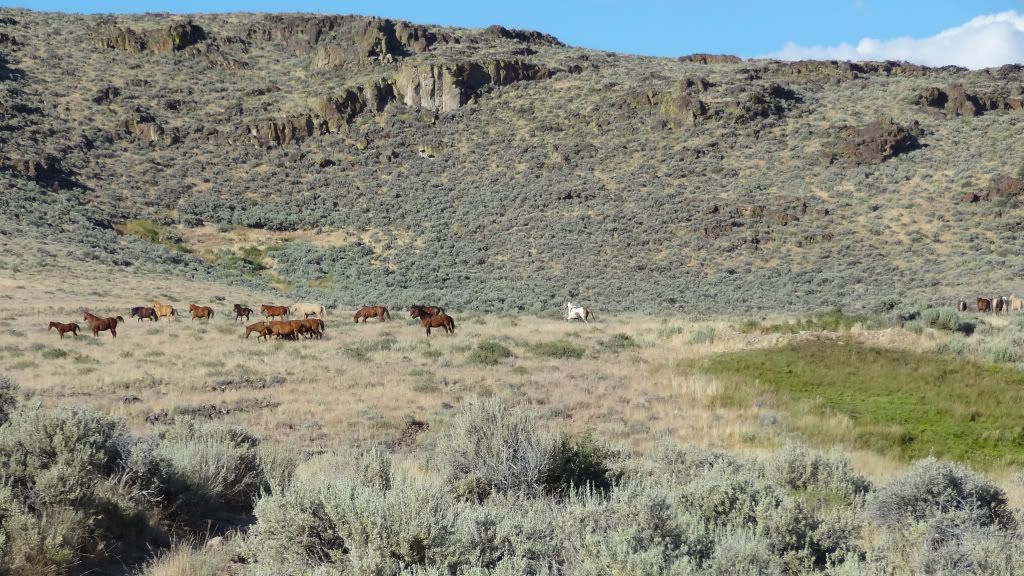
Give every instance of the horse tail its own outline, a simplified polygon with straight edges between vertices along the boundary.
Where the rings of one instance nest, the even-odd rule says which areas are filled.
[[[455,330],[455,323],[454,319],[449,316],[448,319],[448,323],[452,334]]]
[[[392,319],[391,318],[390,314],[387,308],[384,308],[384,316],[388,318],[388,319]]]
[[[124,320],[122,316],[116,316],[116,320],[115,325],[118,323],[124,323]]]
[[[209,318],[212,320],[214,316],[214,311],[211,307],[209,314]]]
[[[596,317],[592,311],[588,308],[587,311],[587,315],[588,315],[590,319],[596,320]]]

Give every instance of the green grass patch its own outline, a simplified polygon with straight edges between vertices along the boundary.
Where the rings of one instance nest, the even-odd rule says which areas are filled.
[[[182,241],[179,235],[150,220],[144,219],[134,219],[114,227],[121,233],[127,235],[134,236],[152,243],[160,244],[172,249],[185,253],[190,253],[191,251]]]
[[[849,417],[854,430],[805,418],[786,418],[795,429],[809,440],[826,445],[845,444],[911,460],[933,455],[987,467],[1024,464],[1024,413],[1019,408],[1024,400],[1024,373],[1009,368],[928,353],[876,348],[853,343],[806,342],[777,348],[722,354],[706,360],[702,369],[726,381],[725,400],[743,407],[766,397],[775,399],[783,411],[795,415],[809,412],[827,416],[838,413]]]
[[[529,349],[534,355],[559,359],[578,359],[583,357],[586,353],[586,349],[582,347],[563,340],[542,342],[530,345]]]

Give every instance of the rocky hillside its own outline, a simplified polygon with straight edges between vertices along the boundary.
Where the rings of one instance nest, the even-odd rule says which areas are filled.
[[[904,304],[1015,291],[1024,270],[1021,197],[1024,192],[1024,67],[1014,66],[976,72],[893,63],[771,62],[699,54],[675,59],[637,57],[570,47],[545,33],[502,28],[467,30],[364,17],[311,15],[77,16],[0,9],[0,244],[4,268],[58,266],[69,260],[110,262],[131,271],[212,275],[231,281],[271,282],[330,302],[405,304],[418,299],[487,310],[549,310],[570,295],[603,310],[740,311],[833,307],[887,309]]]

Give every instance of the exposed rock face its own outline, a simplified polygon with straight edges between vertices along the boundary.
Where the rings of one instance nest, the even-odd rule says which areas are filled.
[[[562,42],[552,35],[530,30],[510,29],[497,25],[492,25],[483,31],[482,36],[490,38],[497,38],[508,39],[528,44],[555,46],[565,46]]]
[[[978,116],[988,111],[999,110],[1024,110],[1024,99],[1019,95],[1007,98],[979,95],[970,93],[960,84],[952,84],[945,89],[934,87],[925,89],[918,93],[916,100],[917,104],[928,108],[939,109],[949,115],[973,117]]]
[[[742,59],[734,55],[720,55],[712,54],[696,53],[679,57],[677,61],[684,62],[690,62],[704,64],[739,63],[743,61]]]
[[[92,101],[97,104],[108,104],[114,101],[120,94],[120,89],[115,86],[108,86],[98,90],[93,97]]]
[[[140,33],[130,28],[122,28],[114,26],[100,33],[96,40],[97,46],[104,49],[113,49],[126,51],[132,53],[141,53],[147,51],[155,53],[169,53],[182,50],[206,39],[206,33],[201,27],[188,21],[181,23],[175,23],[165,29]]]
[[[995,178],[988,187],[982,193],[968,192],[964,193],[960,198],[961,202],[974,203],[981,201],[990,201],[1002,198],[1015,198],[1024,196],[1024,178],[1018,178],[1006,176]]]
[[[136,108],[129,112],[126,118],[122,121],[120,126],[122,133],[142,144],[153,146],[169,146],[180,143],[180,139],[177,130],[166,130],[153,115],[141,108]]]
[[[450,44],[459,42],[458,38],[450,34],[435,32],[428,28],[404,22],[384,19],[371,18],[350,21],[344,33],[335,34],[336,40],[316,47],[311,62],[311,69],[333,69],[375,61],[391,62],[409,55],[425,52],[436,44]]]
[[[58,187],[75,186],[71,173],[62,168],[60,159],[55,156],[49,155],[41,158],[28,158],[20,157],[8,158],[3,161],[3,167],[21,176],[49,186]]]
[[[353,19],[349,16],[285,16],[274,15],[266,17],[263,21],[250,25],[245,32],[245,37],[250,40],[277,41],[297,52],[309,52],[319,41],[321,35],[334,29],[344,22]]]
[[[501,86],[520,81],[544,79],[552,77],[556,72],[548,68],[521,61],[494,61],[486,64],[474,63],[406,66],[398,74],[395,86],[406,105],[443,112],[455,110],[468,102],[487,86]]]
[[[763,87],[749,92],[736,106],[732,111],[735,116],[733,120],[742,121],[750,121],[760,118],[768,118],[774,116],[782,116],[794,105],[802,101],[801,97],[794,91],[778,84],[773,83]]]
[[[276,119],[268,119],[244,126],[230,139],[228,143],[246,142],[263,148],[301,142],[315,135],[326,133],[328,129],[327,122],[310,114],[306,114]]]
[[[345,90],[342,94],[335,96],[327,96],[316,99],[312,105],[313,111],[325,121],[329,130],[334,131],[347,128],[357,115],[368,109],[374,112],[379,112],[396,99],[393,84],[382,80],[369,86]]]
[[[909,126],[901,125],[890,119],[881,119],[860,127],[848,127],[841,130],[842,141],[837,148],[837,155],[855,165],[883,162],[900,154],[914,150],[920,147],[917,136],[920,132],[919,124],[914,120]]]

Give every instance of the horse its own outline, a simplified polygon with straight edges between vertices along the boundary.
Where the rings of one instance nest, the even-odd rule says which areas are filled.
[[[297,319],[289,321],[297,326],[298,333],[305,335],[310,338],[314,338],[321,339],[323,335],[323,330],[325,326],[323,320],[319,318],[306,318],[302,319]]]
[[[449,335],[454,333],[455,329],[455,325],[454,321],[451,317],[444,313],[433,315],[428,315],[425,311],[419,316],[422,327],[425,327],[428,338],[431,333],[431,329],[440,327],[444,329]]]
[[[993,314],[998,314],[1004,311],[1004,299],[1000,296],[995,296],[991,301],[991,305]]]
[[[298,334],[298,327],[290,321],[283,321],[273,321],[269,322],[270,333],[279,338],[296,339]]]
[[[442,307],[435,306],[412,305],[409,310],[410,316],[412,318],[419,318],[419,312],[421,311],[425,312],[429,315],[436,315],[446,313]]]
[[[236,316],[235,322],[242,318],[244,318],[246,322],[249,321],[250,316],[254,313],[252,309],[239,304],[235,304],[233,309]]]
[[[65,333],[72,332],[75,337],[78,337],[79,326],[76,322],[66,323],[68,324],[52,321],[48,325],[48,332],[52,329],[56,329],[61,339],[64,338]]]
[[[85,311],[83,318],[89,325],[94,337],[98,337],[99,331],[110,331],[113,338],[116,338],[116,328],[119,323],[123,323],[124,319],[120,316],[104,318],[99,317]]]
[[[1010,306],[1010,311],[1018,312],[1024,309],[1024,300],[1012,293],[1009,300]]]
[[[956,306],[956,310],[959,312],[966,312],[968,308],[967,302],[963,300],[960,300]]]
[[[361,319],[364,323],[369,318],[379,318],[382,323],[387,319],[390,319],[390,315],[387,309],[382,306],[368,306],[357,311],[353,317],[355,323],[359,323]]]
[[[168,304],[162,304],[156,300],[151,303],[151,307],[156,311],[158,318],[173,317],[177,317],[176,311],[174,307]]]
[[[289,315],[289,310],[287,306],[279,306],[267,304],[263,304],[261,307],[261,313],[268,319],[277,317],[283,319]]]
[[[988,299],[978,297],[976,303],[976,305],[978,312],[987,312],[991,310],[992,306],[992,301]]]
[[[134,307],[130,309],[130,317],[137,317],[139,322],[141,322],[145,319],[149,319],[152,321],[158,321],[158,315],[155,309],[148,307]]]
[[[257,341],[261,338],[268,339],[271,333],[271,329],[268,323],[263,321],[252,324],[246,326],[245,336],[248,340],[249,335],[254,332],[258,333]]]
[[[189,308],[192,318],[192,322],[196,319],[205,319],[208,321],[214,317],[214,311],[211,307],[203,306],[198,306],[193,304],[189,304]]]
[[[297,315],[301,315],[305,318],[309,318],[311,316],[316,316],[323,319],[325,308],[323,305],[310,303],[294,303],[290,308],[293,313]]]
[[[578,319],[588,323],[590,319],[596,319],[592,313],[588,308],[576,305],[576,304],[570,301],[565,303],[564,307],[566,308],[566,315],[565,320],[569,321]]]

